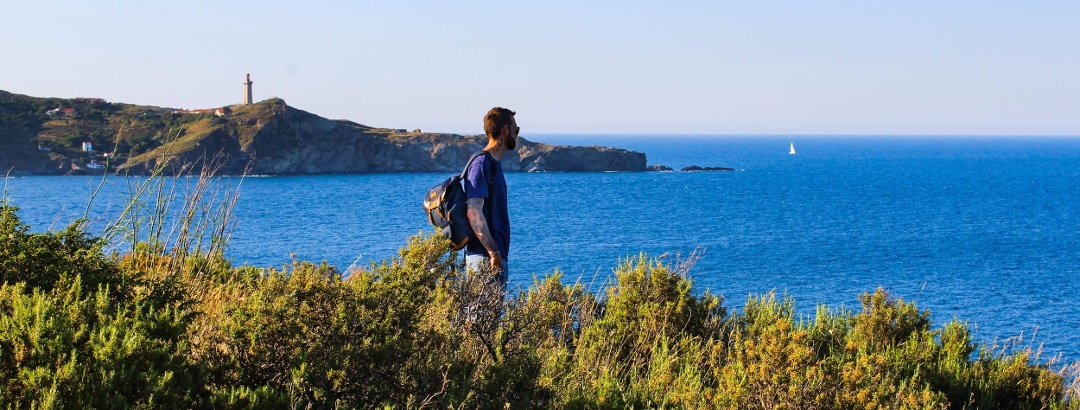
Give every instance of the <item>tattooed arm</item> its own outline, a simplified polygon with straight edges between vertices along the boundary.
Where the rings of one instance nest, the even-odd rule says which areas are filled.
[[[481,244],[488,252],[492,270],[495,272],[501,271],[503,267],[503,261],[501,253],[490,232],[487,220],[483,213],[485,198],[469,198],[467,201],[467,217],[475,235]]]

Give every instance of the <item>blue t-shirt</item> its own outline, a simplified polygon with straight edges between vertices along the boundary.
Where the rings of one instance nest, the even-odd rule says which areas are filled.
[[[510,224],[507,206],[507,186],[500,162],[489,154],[479,156],[469,165],[464,184],[464,190],[467,198],[485,198],[483,213],[487,221],[490,232],[504,259],[508,259],[510,240]],[[477,254],[488,255],[487,251],[479,241],[473,237],[468,243],[466,248],[467,254]]]

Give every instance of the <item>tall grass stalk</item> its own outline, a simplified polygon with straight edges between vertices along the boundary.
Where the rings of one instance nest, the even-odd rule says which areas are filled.
[[[133,259],[146,265],[140,268],[154,272],[177,272],[193,261],[210,265],[225,263],[224,252],[233,229],[232,213],[238,199],[244,176],[237,178],[235,186],[228,185],[218,173],[225,160],[222,153],[204,157],[195,163],[178,165],[171,162],[171,148],[183,131],[179,130],[166,141],[160,157],[148,177],[126,177],[129,198],[119,216],[105,227],[102,237],[111,242],[120,239],[130,246],[129,254],[166,254],[170,257],[142,257]]]

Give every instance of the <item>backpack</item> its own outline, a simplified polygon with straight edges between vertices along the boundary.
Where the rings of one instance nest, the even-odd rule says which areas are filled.
[[[458,175],[452,176],[429,190],[424,199],[423,206],[431,224],[437,228],[437,232],[451,241],[453,250],[459,250],[465,247],[469,240],[474,235],[466,213],[466,197],[462,183],[473,161],[478,157],[487,154],[484,150],[471,156],[462,172]],[[494,172],[489,178],[489,184],[493,182]]]

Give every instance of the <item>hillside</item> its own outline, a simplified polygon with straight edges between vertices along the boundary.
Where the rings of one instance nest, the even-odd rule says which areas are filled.
[[[0,91],[0,167],[14,175],[58,175],[108,172],[146,174],[162,163],[170,173],[181,172],[183,166],[198,165],[204,158],[217,156],[223,160],[222,174],[252,173],[268,175],[350,173],[457,172],[470,154],[482,148],[486,137],[377,128],[343,120],[332,120],[289,106],[282,99],[272,99],[249,105],[237,105],[195,112],[168,108],[114,103],[96,99],[39,98]],[[553,145],[532,142],[522,138],[516,151],[503,158],[504,169],[511,171],[647,171],[645,154],[616,148]]]

